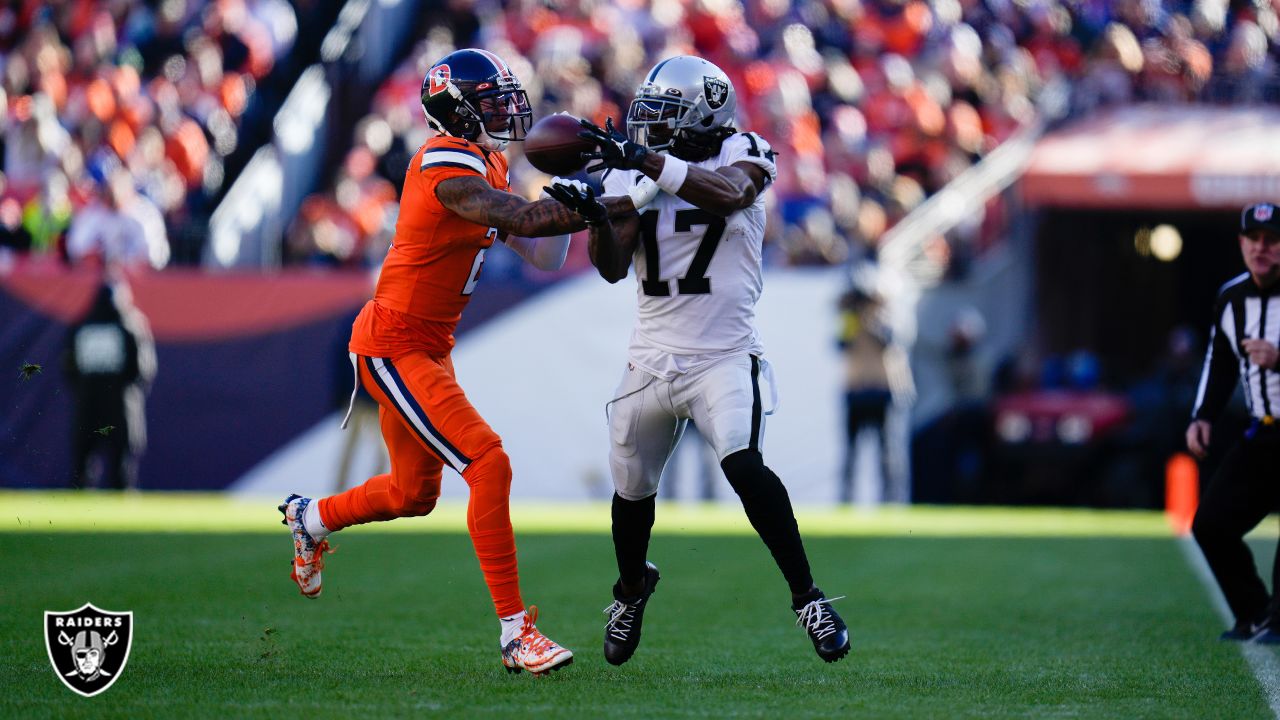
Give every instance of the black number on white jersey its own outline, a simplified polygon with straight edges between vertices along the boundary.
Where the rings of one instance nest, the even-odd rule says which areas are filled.
[[[678,295],[711,294],[711,281],[706,274],[726,226],[726,220],[699,208],[688,208],[674,212],[674,231],[687,232],[698,226],[706,226],[703,235],[685,276],[677,280]],[[646,278],[641,281],[643,294],[654,297],[665,297],[671,294],[669,282],[659,278],[660,260],[657,233],[659,213],[650,209],[640,216],[640,233],[644,248],[647,269]]]
[[[754,157],[763,157],[771,162],[775,162],[776,152],[771,149],[765,150],[762,154],[759,142],[764,140],[761,137],[758,142],[759,136],[754,133],[742,133],[749,143],[752,148],[748,151],[748,155]]]

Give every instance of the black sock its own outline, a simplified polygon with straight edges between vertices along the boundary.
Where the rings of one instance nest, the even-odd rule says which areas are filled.
[[[725,458],[721,464],[727,479],[741,500],[748,519],[770,551],[787,582],[793,595],[807,594],[813,587],[813,579],[788,494],[780,479],[763,462],[761,454],[754,450],[742,450]]]
[[[793,593],[792,600],[792,608],[798,611],[811,602],[824,598],[822,591],[815,586],[803,593]]]
[[[647,549],[655,516],[655,506],[656,494],[637,501],[629,501],[614,493],[612,501],[612,532],[616,558],[620,579],[623,585],[633,586],[644,585],[646,570]]]

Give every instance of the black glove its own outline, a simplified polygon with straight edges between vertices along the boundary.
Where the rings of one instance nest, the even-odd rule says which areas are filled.
[[[588,225],[599,225],[607,220],[607,209],[596,198],[594,189],[578,181],[567,181],[565,182],[554,182],[549,186],[544,186],[543,190],[551,197],[582,217]]]
[[[611,116],[607,121],[604,129],[585,119],[579,121],[584,130],[579,133],[579,137],[597,144],[597,152],[582,153],[582,160],[600,160],[600,163],[587,168],[587,172],[594,172],[604,168],[634,170],[639,169],[650,150],[645,146],[631,141],[615,128]]]

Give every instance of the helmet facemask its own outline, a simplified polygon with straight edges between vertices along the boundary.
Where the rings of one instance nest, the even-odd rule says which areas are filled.
[[[475,92],[460,103],[458,113],[476,129],[475,138],[469,138],[490,150],[501,151],[509,142],[523,141],[532,123],[532,111],[525,91],[517,79],[500,77],[496,82],[487,82],[477,85]]]
[[[675,96],[658,94],[655,88],[642,87],[630,106],[626,122],[629,139],[633,142],[643,145],[653,151],[669,150],[678,131],[686,125],[689,116],[695,109],[692,103]]]
[[[629,139],[654,151],[665,151],[674,156],[692,162],[699,162],[710,158],[718,152],[722,140],[735,132],[731,127],[727,127],[701,94],[695,99],[685,98],[678,87],[665,88],[653,82],[645,82],[638,90],[628,110],[627,127]]]

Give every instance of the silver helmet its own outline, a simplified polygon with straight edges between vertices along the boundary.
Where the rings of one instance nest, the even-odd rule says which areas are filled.
[[[630,139],[655,151],[665,150],[685,160],[703,160],[717,152],[721,141],[735,132],[736,93],[728,76],[716,65],[700,57],[686,55],[673,57],[660,62],[652,68],[638,89],[627,114],[627,128]]]

